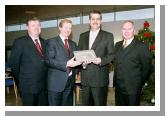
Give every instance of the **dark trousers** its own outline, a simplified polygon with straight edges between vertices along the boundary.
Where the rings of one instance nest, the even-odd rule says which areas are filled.
[[[139,106],[140,104],[140,94],[129,95],[121,92],[122,91],[120,91],[116,89],[115,90],[115,102],[116,106]]]
[[[48,106],[47,92],[46,91],[42,91],[38,93],[33,93],[21,92],[21,94],[22,102],[23,106]]]
[[[85,106],[106,106],[107,100],[107,98],[108,86],[102,87],[96,87],[82,86],[82,105]]]
[[[73,106],[73,87],[70,79],[69,79],[66,84],[66,86],[64,90],[62,92],[48,91],[48,95],[49,105],[52,106]]]

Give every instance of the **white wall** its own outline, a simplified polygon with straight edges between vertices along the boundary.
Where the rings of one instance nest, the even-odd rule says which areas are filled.
[[[108,32],[112,32],[114,35],[114,42],[116,42],[120,40],[121,40],[121,26],[123,22],[124,21],[117,21],[115,22],[106,22],[102,24],[102,29],[108,31]],[[16,32],[6,32],[5,35],[5,45],[7,46],[11,46],[14,40],[15,39],[26,34],[26,31],[20,31]],[[88,30],[89,29],[89,25],[87,24],[83,24],[81,25],[74,25],[72,29],[73,36],[73,40],[76,42],[78,42],[80,33],[82,33]],[[54,37],[58,35],[58,28],[44,28],[46,29],[42,29],[42,33],[41,36],[46,39],[48,39]],[[155,25],[154,19],[145,19],[143,20],[133,20],[135,24],[137,31],[142,28],[143,28],[143,22],[147,20],[151,25],[150,24],[150,29],[153,31],[155,31],[155,28],[154,23]]]

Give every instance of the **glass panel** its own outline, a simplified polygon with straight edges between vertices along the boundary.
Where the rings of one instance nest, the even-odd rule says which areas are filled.
[[[50,20],[46,21],[42,21],[41,24],[41,28],[46,28],[53,27],[57,27],[57,20]]]
[[[21,30],[26,30],[26,24],[21,24]]]
[[[89,16],[83,16],[83,24],[85,24],[89,23]]]
[[[73,25],[80,24],[80,17],[68,17],[70,18],[67,18],[71,20]]]
[[[9,31],[8,30],[8,26],[5,26],[5,32]]]
[[[15,31],[19,31],[20,29],[20,25],[12,25],[8,26],[7,30],[8,28],[8,32]]]
[[[103,13],[102,16],[102,22],[105,22],[114,21],[114,13]]]
[[[67,19],[71,20],[72,21],[72,25],[80,24],[80,17],[68,17]],[[58,19],[58,24],[59,24],[62,19]]]
[[[128,11],[116,12],[116,21],[120,20],[124,20],[137,19],[143,19],[150,18],[154,18],[154,8],[150,8],[146,9],[134,10]]]

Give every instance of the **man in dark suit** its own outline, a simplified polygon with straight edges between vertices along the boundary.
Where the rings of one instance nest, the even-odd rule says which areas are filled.
[[[134,23],[131,21],[126,21],[125,23],[124,21],[122,28],[122,32],[123,40],[119,42],[116,43],[115,48],[116,58],[114,64],[115,62],[115,73],[114,77],[115,91],[115,102],[117,106],[138,106],[140,103],[140,96],[142,88],[142,86],[146,81],[149,77],[149,75],[151,67],[151,55],[146,45],[134,37],[135,31]]]
[[[92,11],[89,16],[90,26],[90,30],[86,32],[81,34],[80,37],[78,46],[78,50],[87,50],[91,49],[94,50],[97,57],[94,61],[84,60],[86,61],[82,64],[88,66],[84,69],[83,67],[81,70],[81,75],[82,95],[82,105],[91,106],[91,105],[102,106],[106,106],[108,88],[109,80],[109,69],[108,64],[113,60],[114,56],[114,45],[113,34],[102,30],[101,27],[102,16],[100,12],[98,11]]]
[[[19,83],[19,87],[23,105],[28,106],[48,105],[47,98],[46,86],[47,72],[47,67],[44,62],[45,54],[45,48],[46,44],[45,40],[40,37],[39,36],[41,32],[40,22],[38,18],[34,17],[32,17],[27,20],[27,28],[28,32],[26,36],[21,37],[15,40],[13,45],[12,48],[10,59],[10,64],[15,77],[18,81]]]
[[[70,67],[74,67],[80,64],[80,63],[74,60],[73,56],[73,51],[76,51],[76,43],[69,39],[68,39],[70,34],[71,34],[72,23],[71,20],[66,19],[62,19],[59,25],[59,28],[60,34],[56,37],[48,40],[47,44],[46,62],[48,66],[48,95],[49,105],[52,106],[72,106],[73,104],[73,89],[75,81],[75,72],[73,68]]]

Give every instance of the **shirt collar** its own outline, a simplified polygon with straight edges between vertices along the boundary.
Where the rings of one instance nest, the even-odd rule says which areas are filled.
[[[129,45],[132,41],[134,39],[134,35],[133,37],[127,40],[126,39],[126,44]],[[123,43],[124,45],[125,43],[125,38]]]
[[[65,45],[65,41],[63,40],[68,39],[68,37],[66,38],[60,34],[61,35],[59,35]]]
[[[36,39],[39,41],[39,37],[36,38],[34,37],[29,34],[28,34],[31,39],[35,42],[35,38]]]
[[[38,42],[40,42],[39,39],[40,38],[33,38],[31,39],[35,42],[36,39],[37,39]]]
[[[98,33],[100,30],[100,28],[94,31],[90,30],[90,33],[97,34],[98,34]]]
[[[30,36],[33,42],[36,44],[35,40],[37,39],[37,40],[41,47],[41,41],[40,43],[39,37],[35,38]]]

